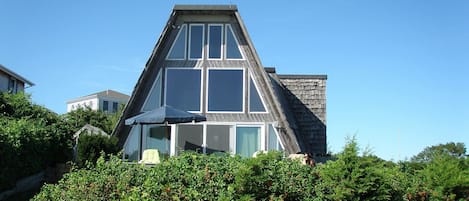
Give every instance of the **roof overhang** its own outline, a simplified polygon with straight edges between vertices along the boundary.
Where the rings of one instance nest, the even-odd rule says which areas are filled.
[[[18,80],[22,81],[23,83],[28,84],[31,88],[31,86],[35,86],[33,85],[35,84],[25,78],[14,72],[4,66],[0,64],[0,70],[13,77]]]

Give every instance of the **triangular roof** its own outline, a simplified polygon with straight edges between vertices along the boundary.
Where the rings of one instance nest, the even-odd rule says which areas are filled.
[[[127,95],[113,90],[107,89],[109,90],[106,90],[98,92],[84,96],[72,99],[66,102],[69,103],[70,103],[96,97],[108,97],[112,98],[128,100],[131,97]]]
[[[294,131],[289,124],[286,114],[282,106],[281,101],[276,93],[270,77],[265,71],[263,66],[250,38],[246,28],[235,5],[176,5],[173,10],[167,23],[155,46],[149,59],[146,64],[144,69],[135,86],[129,102],[126,106],[117,126],[113,134],[119,136],[119,144],[122,148],[129,133],[129,128],[124,125],[124,120],[141,112],[136,103],[140,102],[145,99],[149,90],[147,85],[156,79],[158,71],[158,67],[164,62],[165,58],[164,52],[169,50],[164,48],[168,46],[167,42],[170,37],[171,31],[176,28],[175,24],[179,17],[183,15],[191,15],[216,14],[227,15],[234,19],[239,26],[240,31],[249,50],[252,56],[250,62],[251,69],[256,76],[256,81],[262,88],[265,100],[271,107],[269,111],[273,118],[278,122],[277,126],[281,132],[280,137],[286,151],[290,153],[295,153],[301,151],[301,148]]]

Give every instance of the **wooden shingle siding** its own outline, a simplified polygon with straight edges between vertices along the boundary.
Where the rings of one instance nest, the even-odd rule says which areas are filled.
[[[297,136],[301,136],[304,151],[317,154],[325,154],[327,150],[326,139],[326,77],[316,76],[297,76],[279,75],[280,81],[285,88],[284,93],[285,96],[290,108],[289,108],[295,120],[296,128],[297,132],[299,132]]]

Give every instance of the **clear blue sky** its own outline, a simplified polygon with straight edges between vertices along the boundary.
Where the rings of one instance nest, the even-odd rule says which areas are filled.
[[[137,1],[109,0],[66,1],[60,0],[0,0],[0,63],[34,82],[37,86],[27,89],[35,103],[45,106],[58,113],[65,113],[67,100],[107,89],[112,89],[130,94],[168,18],[174,4],[237,4],[240,12],[264,66],[275,66],[278,72],[284,74],[327,74],[327,129],[329,147],[334,152],[341,151],[346,136],[355,134],[361,147],[370,147],[376,155],[385,159],[403,159],[415,155],[426,146],[453,141],[469,144],[469,1],[463,0],[446,1],[422,0],[386,0],[279,1],[226,0],[222,1],[169,1],[141,0]]]

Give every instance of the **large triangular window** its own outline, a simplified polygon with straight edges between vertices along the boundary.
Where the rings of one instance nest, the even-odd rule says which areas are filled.
[[[225,53],[226,59],[243,59],[243,57],[239,48],[239,44],[232,29],[231,25],[227,24],[226,27],[226,39],[225,41],[226,49]]]
[[[250,112],[266,112],[266,110],[259,92],[254,81],[251,77],[249,85],[249,108]]]
[[[167,58],[167,59],[174,60],[184,60],[186,56],[186,39],[187,29],[185,24],[183,25],[182,25],[176,38],[176,39],[172,45],[168,55]]]

